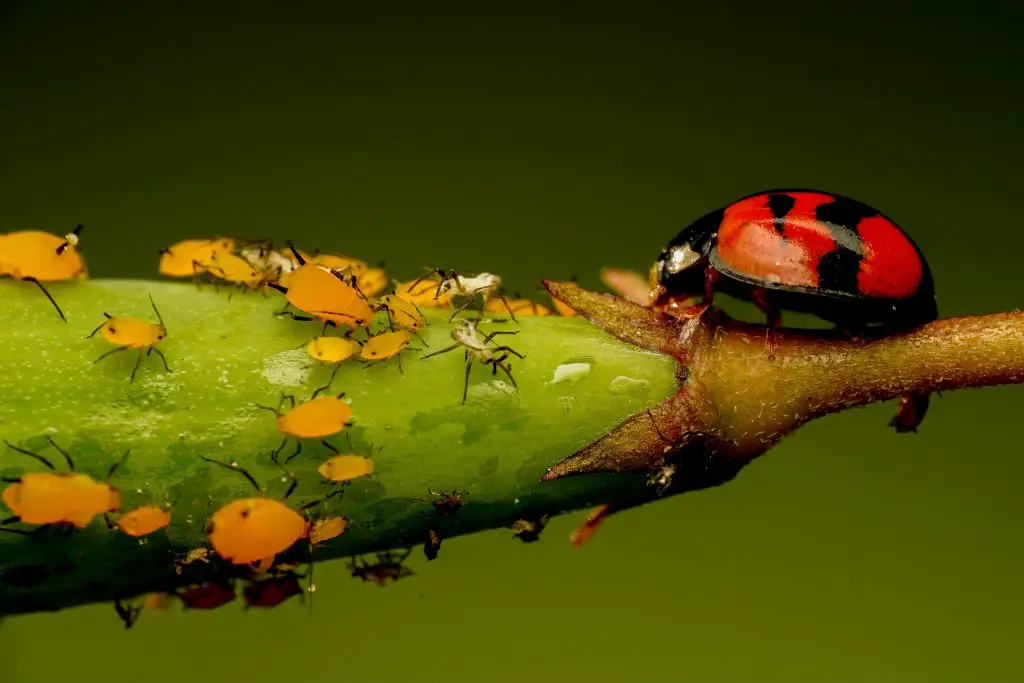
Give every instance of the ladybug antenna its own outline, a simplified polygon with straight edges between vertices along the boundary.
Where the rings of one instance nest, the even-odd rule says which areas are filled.
[[[236,463],[227,463],[204,456],[198,456],[203,460],[237,472],[243,475],[253,486],[258,492],[263,493],[263,490],[253,476],[246,470]]]

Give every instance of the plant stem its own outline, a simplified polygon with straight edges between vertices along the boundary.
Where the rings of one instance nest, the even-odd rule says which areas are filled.
[[[217,564],[188,564],[180,576],[173,570],[176,557],[203,544],[209,498],[215,507],[255,493],[240,475],[201,461],[199,455],[242,464],[275,497],[286,487],[269,454],[281,441],[272,415],[255,407],[257,403],[276,405],[283,391],[303,399],[328,380],[332,367],[315,365],[303,347],[321,327],[273,316],[283,303],[280,295],[239,294],[175,283],[93,280],[49,286],[69,319],[65,324],[30,283],[0,282],[0,437],[48,456],[61,468],[61,458],[47,447],[46,434],[71,453],[79,470],[101,480],[113,460],[129,447],[132,454],[111,482],[124,490],[125,507],[174,499],[172,526],[139,541],[96,520],[84,531],[34,534],[0,533],[0,615],[61,608],[161,590],[209,578],[219,571]],[[316,560],[420,544],[431,527],[444,538],[512,524],[519,518],[552,514],[609,501],[638,501],[652,498],[641,477],[597,477],[552,485],[539,482],[547,467],[608,431],[627,416],[655,404],[675,392],[677,364],[670,357],[615,341],[583,319],[550,317],[481,325],[481,330],[508,329],[519,333],[499,338],[527,357],[511,361],[519,393],[478,363],[473,369],[468,402],[461,404],[465,364],[460,350],[421,362],[413,350],[402,354],[402,372],[394,360],[367,368],[349,360],[335,378],[334,392],[345,391],[352,407],[351,451],[367,456],[372,443],[376,471],[314,511],[316,516],[343,515],[351,524],[343,535],[316,548]],[[151,320],[150,293],[166,322],[169,337],[160,345],[173,372],[166,374],[156,355],[145,358],[133,385],[128,383],[136,352],[119,353],[96,364],[92,362],[112,346],[101,337],[84,338],[108,313]],[[332,453],[314,440],[289,465],[300,485],[289,503],[296,507],[330,491],[315,469]],[[452,518],[433,517],[427,489],[467,489],[464,507]],[[44,468],[32,459],[0,446],[0,476],[13,477]],[[451,344],[446,312],[425,310],[432,324],[423,335],[429,352]],[[589,362],[591,371],[576,384],[550,384],[557,366],[574,362]],[[342,452],[350,450],[344,436],[331,439]]]

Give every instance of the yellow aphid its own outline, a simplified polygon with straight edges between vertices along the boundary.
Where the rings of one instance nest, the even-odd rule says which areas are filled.
[[[327,480],[333,482],[344,482],[371,475],[374,470],[374,464],[371,459],[356,455],[338,455],[327,460],[318,468],[318,472]]]
[[[0,276],[32,282],[40,289],[57,311],[62,320],[66,321],[64,314],[52,296],[42,283],[87,277],[86,265],[75,248],[82,226],[81,224],[63,238],[45,232],[35,231],[21,231],[0,235]]]
[[[347,525],[345,518],[338,516],[314,521],[309,533],[309,541],[311,545],[316,545],[333,539],[343,534],[346,529]]]
[[[147,610],[163,610],[167,608],[168,594],[163,592],[152,592],[144,595],[143,608]]]
[[[456,293],[454,289],[438,292],[443,282],[439,276],[435,275],[404,283],[395,281],[395,295],[418,306],[434,308],[443,308],[449,306]]]
[[[357,275],[357,285],[364,295],[368,297],[376,296],[387,287],[389,280],[387,273],[383,268],[375,267],[367,270],[362,273]]]
[[[492,312],[496,313],[505,312],[510,312],[514,315],[522,317],[535,316],[549,316],[553,313],[549,308],[528,299],[517,298],[515,299],[508,299],[504,302],[497,300],[488,300],[483,309],[487,312]]]
[[[387,313],[391,322],[402,328],[413,331],[423,330],[428,324],[426,319],[415,303],[393,294],[381,296],[379,300]]]
[[[170,277],[189,277],[194,276],[201,270],[200,265],[209,261],[216,254],[232,254],[235,244],[233,239],[220,237],[211,239],[194,239],[184,240],[162,250],[159,268],[161,274]]]
[[[168,336],[166,327],[152,297],[150,296],[151,305],[160,323],[156,324],[133,318],[112,316],[104,312],[106,320],[94,329],[86,338],[93,338],[98,332],[108,341],[117,347],[105,353],[93,362],[96,363],[116,352],[132,349],[139,351],[138,359],[129,378],[132,383],[144,357],[155,352],[162,360],[167,372],[171,373],[164,354],[155,346]]]
[[[340,363],[356,354],[359,350],[360,344],[355,340],[345,337],[319,336],[309,342],[307,349],[310,356],[314,359],[322,362],[335,364]]]
[[[399,370],[404,374],[402,369],[400,353],[408,348],[411,341],[411,333],[407,330],[397,330],[379,333],[371,337],[364,343],[360,352],[360,359],[364,362],[382,362],[397,357]]]
[[[339,433],[346,427],[351,425],[351,406],[342,398],[346,395],[342,393],[337,396],[317,396],[317,392],[328,387],[324,387],[316,391],[310,400],[297,405],[293,396],[283,397],[277,409],[261,405],[256,407],[273,412],[276,416],[277,429],[284,437],[280,445],[272,454],[272,458],[275,462],[290,438],[297,441],[296,450],[284,462],[289,461],[300,453],[303,439],[318,439],[325,446],[336,453],[340,452],[325,438]],[[287,412],[282,412],[281,408],[285,400],[290,401],[292,408]]]
[[[267,282],[267,277],[244,258],[230,253],[213,253],[210,258],[199,263],[200,269],[223,281],[250,289],[257,289]]]
[[[373,310],[363,294],[343,276],[323,267],[306,262],[291,273],[287,279],[286,298],[293,307],[328,323],[336,325],[368,326],[373,318]]]

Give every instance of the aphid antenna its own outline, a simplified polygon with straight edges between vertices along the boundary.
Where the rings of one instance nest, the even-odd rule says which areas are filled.
[[[237,472],[246,478],[249,482],[259,493],[263,494],[264,490],[250,473],[235,462],[227,463],[200,455],[200,459],[227,469]]]
[[[149,298],[152,307],[160,325],[166,328],[164,321],[153,299],[151,292],[149,294]]]
[[[77,243],[80,232],[84,229],[84,225],[79,224],[66,236],[65,241],[58,246],[55,251],[58,256],[62,255],[65,250],[74,243]]]
[[[127,449],[109,468],[105,480],[108,483],[119,468],[120,468],[127,459],[131,452],[131,449]]]
[[[26,449],[16,446],[15,446],[5,439],[4,442],[10,449],[33,458],[47,467],[50,471],[56,471],[56,469],[52,462],[44,456]]]

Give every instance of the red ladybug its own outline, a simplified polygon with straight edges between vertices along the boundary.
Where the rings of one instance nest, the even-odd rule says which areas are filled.
[[[912,239],[889,217],[857,200],[819,190],[777,189],[745,196],[700,218],[684,229],[665,247],[651,271],[651,306],[678,316],[697,315],[711,305],[714,290],[752,301],[768,318],[767,346],[770,358],[775,356],[775,330],[781,322],[780,308],[809,313],[832,322],[854,335],[876,324],[889,331],[913,328],[938,318],[933,279],[926,260]],[[928,394],[903,397],[897,417],[890,423],[899,432],[916,431],[928,406]],[[702,303],[686,308],[696,297]]]

